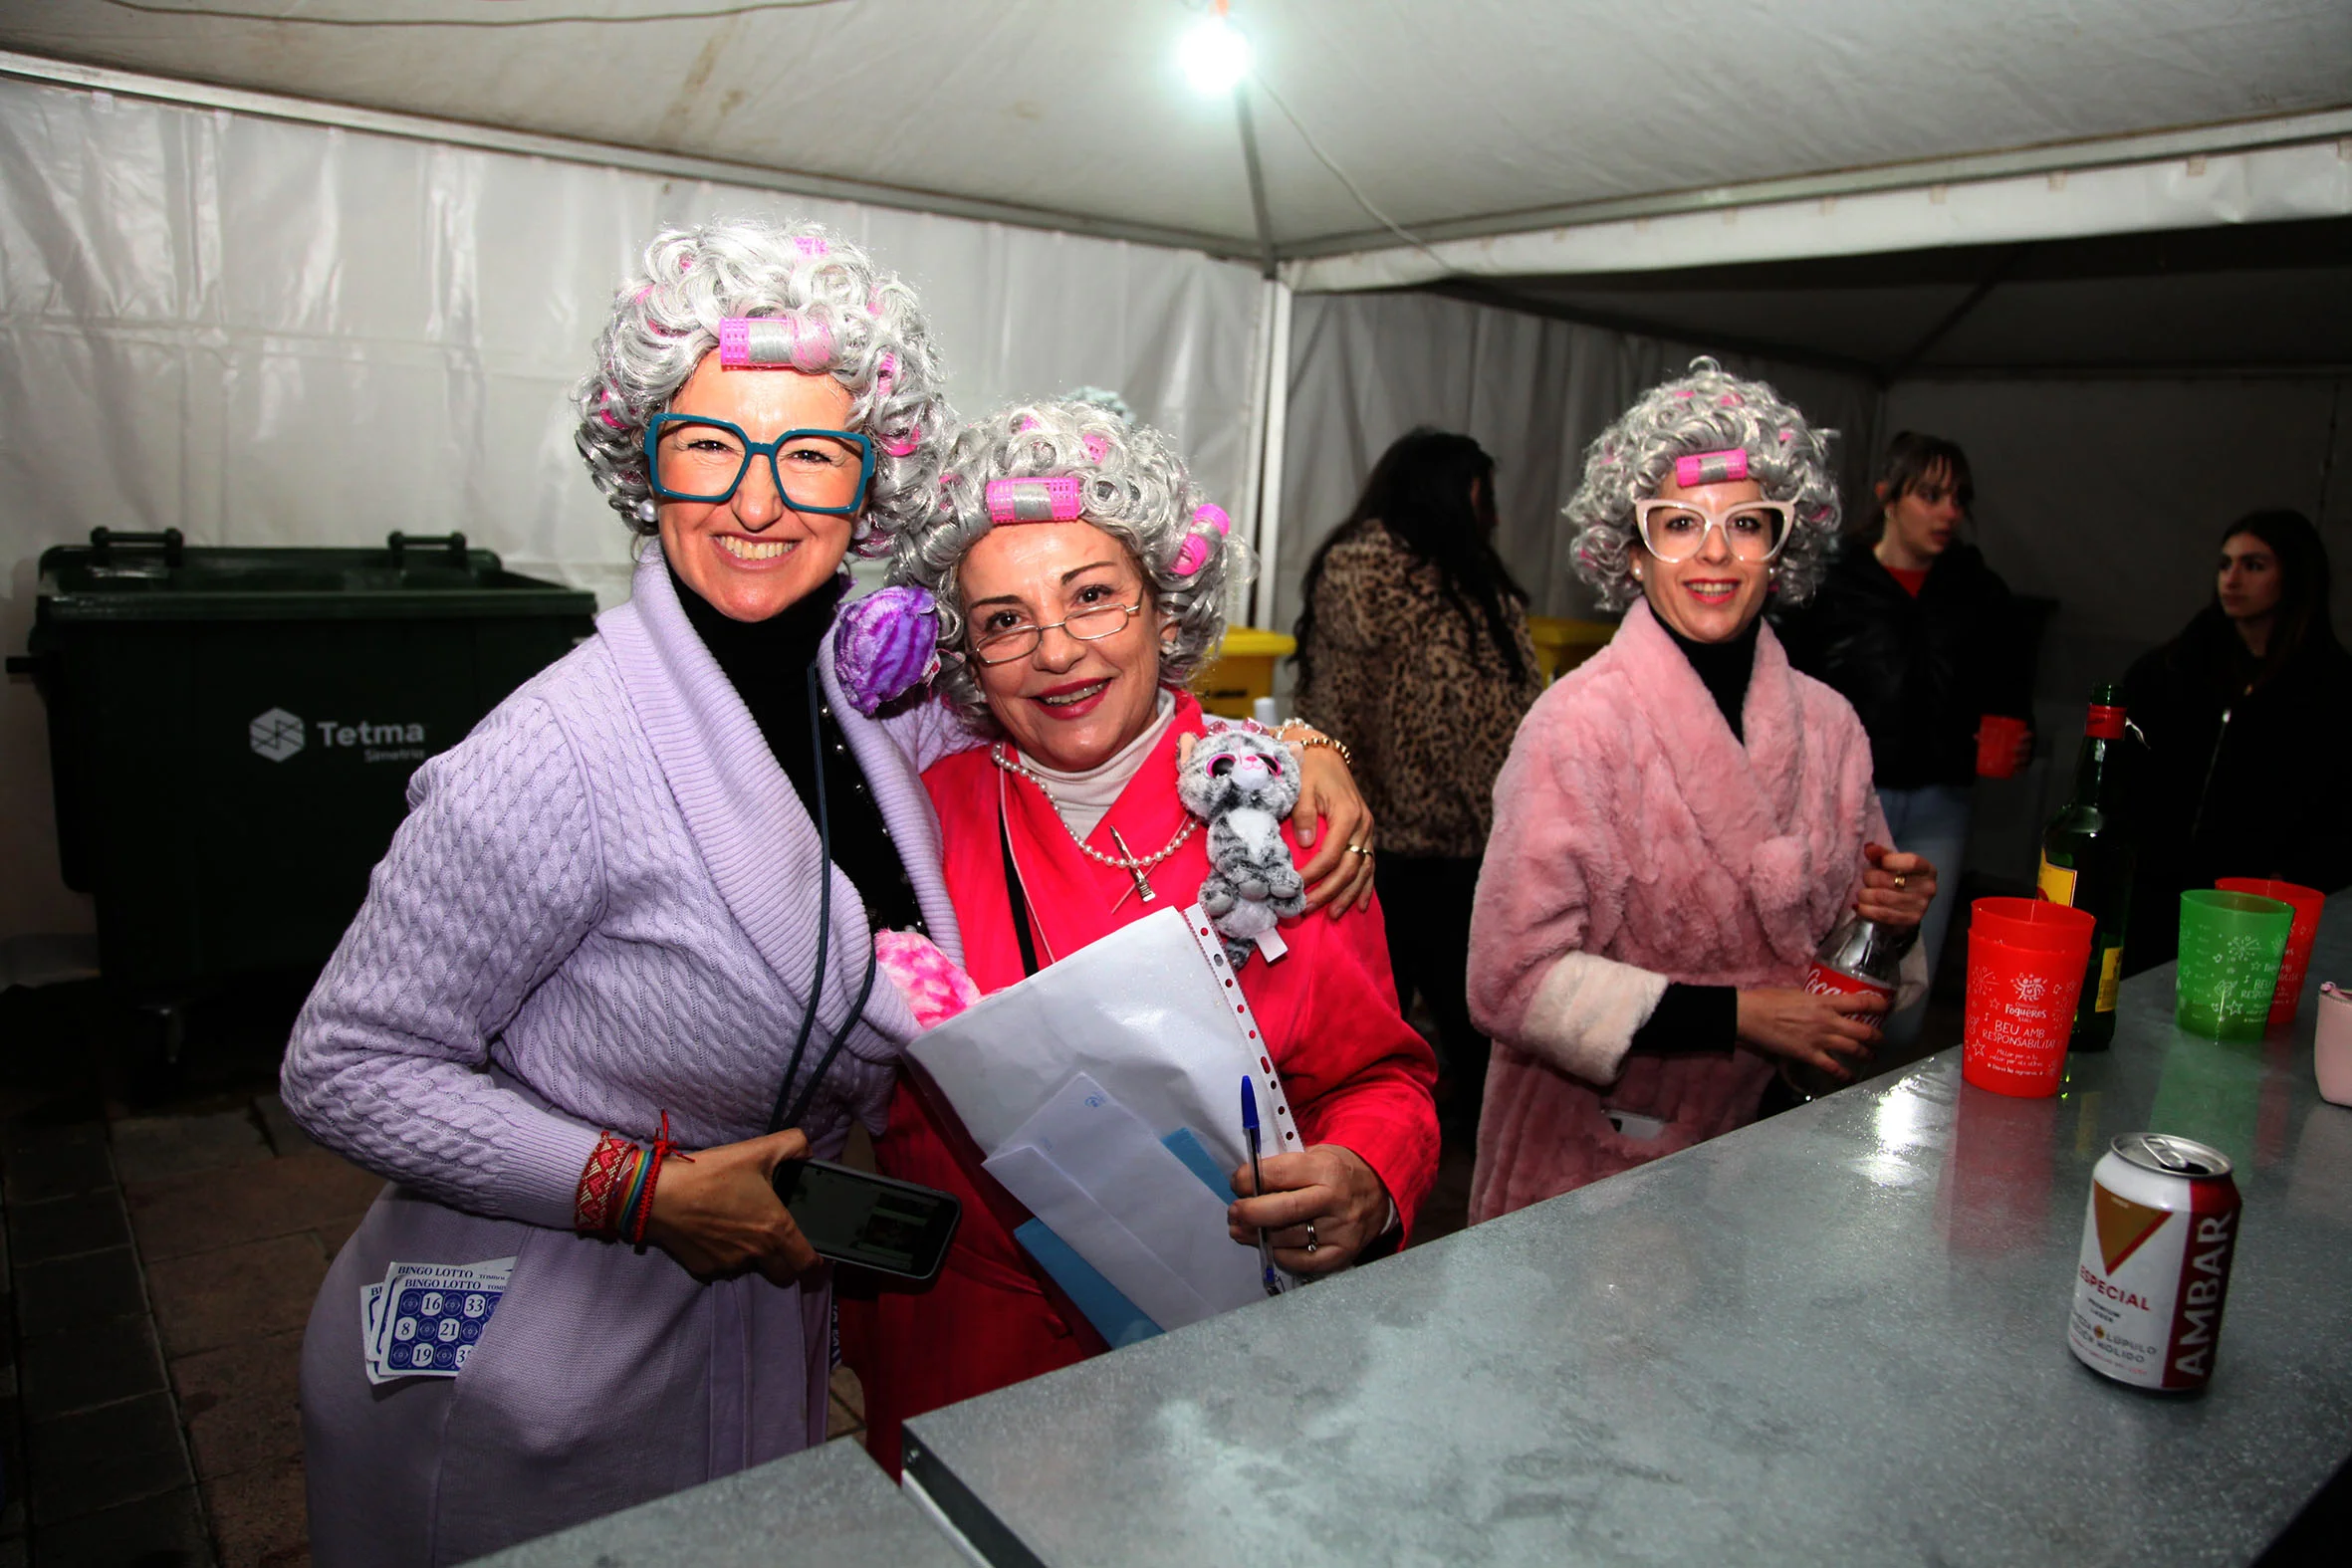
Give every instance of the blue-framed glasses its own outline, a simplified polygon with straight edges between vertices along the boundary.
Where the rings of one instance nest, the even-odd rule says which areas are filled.
[[[778,494],[797,512],[838,516],[855,515],[863,506],[875,465],[875,447],[866,435],[836,430],[795,428],[769,443],[755,442],[734,423],[699,416],[664,413],[655,417],[644,432],[643,448],[654,495],[673,501],[720,503],[732,498],[756,457],[767,457]]]

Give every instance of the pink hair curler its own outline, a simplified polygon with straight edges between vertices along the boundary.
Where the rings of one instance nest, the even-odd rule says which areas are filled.
[[[877,442],[887,455],[902,458],[910,456],[918,450],[921,442],[920,422],[911,428],[905,436],[896,440],[882,439]]]
[[[825,240],[817,236],[796,236],[794,242],[801,254],[810,257],[821,257],[829,254],[829,246]]]
[[[1105,461],[1109,454],[1110,444],[1107,438],[1098,433],[1088,433],[1082,437],[1082,445],[1090,461],[1098,466]]]
[[[985,488],[985,505],[992,524],[1058,522],[1078,520],[1082,511],[1082,497],[1079,480],[1072,475],[1041,478],[1001,479],[988,482]]]
[[[719,329],[719,349],[723,368],[781,368],[813,373],[826,367],[831,361],[831,334],[823,324],[795,314],[777,317],[724,319]]]
[[[1746,449],[1734,448],[1683,456],[1677,459],[1675,469],[1676,482],[1683,487],[1747,480],[1751,477]]]
[[[1219,538],[1229,536],[1232,528],[1230,517],[1222,508],[1212,504],[1204,504],[1195,510],[1193,518],[1194,530],[1187,535],[1172,565],[1173,572],[1180,576],[1190,576],[1203,569],[1208,562],[1215,547],[1210,537],[1212,529]]]

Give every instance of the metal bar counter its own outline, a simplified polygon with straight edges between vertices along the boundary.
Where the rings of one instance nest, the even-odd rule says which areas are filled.
[[[911,1422],[907,1475],[998,1564],[1757,1563],[2237,1564],[2259,1557],[2352,1453],[2352,1112],[2318,1099],[2311,1068],[2312,993],[2292,1029],[2251,1044],[2216,1044],[2175,1029],[2169,967],[2125,983],[2114,1049],[2074,1058],[2060,1098],[2012,1100],[1962,1084],[1958,1049],[1764,1123],[1326,1283]],[[2135,1392],[2078,1365],[2064,1339],[2092,1166],[2114,1135],[2153,1128],[2217,1144],[2234,1160],[2245,1211],[2212,1388],[2188,1397]],[[2310,978],[2352,979],[2352,895],[2330,900]]]
[[[966,1560],[854,1442],[832,1443],[476,1560],[476,1568],[619,1568],[623,1565],[694,1565],[699,1568],[764,1568],[790,1562],[841,1568],[963,1568]]]

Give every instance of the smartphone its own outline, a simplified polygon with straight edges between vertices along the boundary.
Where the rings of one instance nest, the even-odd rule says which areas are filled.
[[[775,1171],[774,1188],[810,1243],[821,1256],[917,1281],[927,1281],[937,1274],[960,1220],[961,1202],[949,1193],[824,1161],[809,1160],[783,1163]]]

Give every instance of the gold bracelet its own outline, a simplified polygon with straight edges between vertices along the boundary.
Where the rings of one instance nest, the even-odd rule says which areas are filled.
[[[1352,754],[1345,744],[1295,719],[1285,720],[1276,732],[1278,739],[1303,747],[1323,746],[1332,749],[1346,768],[1352,773],[1353,763]],[[1296,735],[1292,734],[1294,725],[1298,730]]]

